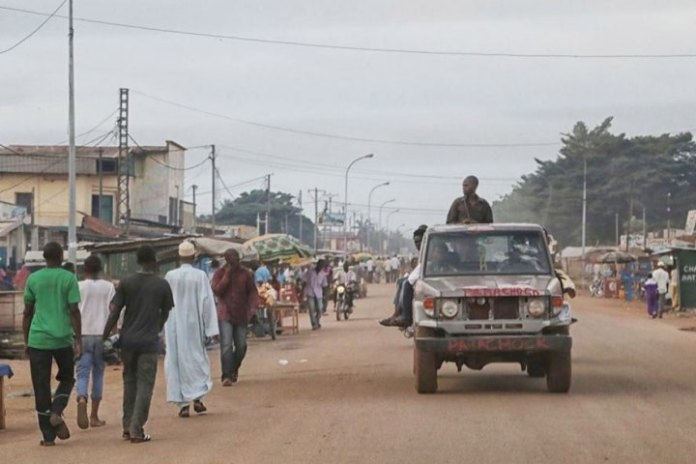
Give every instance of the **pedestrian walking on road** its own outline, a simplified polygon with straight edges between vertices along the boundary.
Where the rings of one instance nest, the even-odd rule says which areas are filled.
[[[653,277],[651,272],[643,285],[645,291],[647,306],[647,311],[649,316],[653,318],[657,317],[658,311],[658,285],[656,281]]]
[[[110,306],[110,314],[102,336],[105,342],[115,328],[124,307],[125,311],[119,341],[123,366],[123,437],[133,443],[149,442],[152,437],[143,430],[148,419],[153,390],[156,378],[160,336],[173,305],[172,291],[167,281],[156,274],[157,262],[154,247],[142,244],[137,251],[137,264],[141,267],[140,271],[121,280],[117,288]]]
[[[226,265],[217,270],[213,277],[212,290],[218,298],[217,312],[221,347],[220,348],[221,359],[222,381],[223,386],[231,386],[238,381],[239,370],[247,350],[247,327],[258,306],[259,296],[254,280],[254,272],[240,265],[240,254],[235,249],[229,249],[224,254]]]
[[[97,256],[90,256],[85,259],[84,266],[85,279],[79,282],[79,286],[81,301],[79,307],[81,313],[82,327],[82,356],[77,364],[77,418],[78,426],[82,429],[104,426],[105,422],[99,419],[99,409],[102,398],[105,365],[102,334],[109,315],[109,305],[115,294],[115,289],[112,283],[99,277],[103,267],[101,261]],[[88,399],[88,391],[90,376],[92,381],[91,398],[91,411],[89,418],[87,413]]]
[[[80,292],[75,275],[61,268],[64,250],[58,242],[48,242],[43,249],[43,255],[47,266],[28,277],[24,291],[23,335],[29,358],[31,376],[39,427],[43,437],[40,443],[43,446],[54,446],[56,437],[63,440],[70,438],[70,432],[63,418],[63,413],[68,403],[70,394],[75,383],[74,368],[75,359],[80,358],[82,348],[80,312],[78,306],[80,299]],[[52,398],[51,391],[51,370],[54,359],[58,368],[57,379],[59,383]]]
[[[307,301],[310,320],[312,326],[312,330],[316,330],[321,328],[320,322],[323,310],[323,287],[327,286],[326,275],[322,270],[324,269],[324,259],[319,259],[314,268],[309,268],[305,273],[303,277],[304,290],[303,292]]]
[[[652,273],[653,277],[657,283],[658,296],[658,300],[657,317],[661,319],[664,310],[669,281],[670,277],[668,272],[664,269],[665,265],[662,261],[658,263],[658,268]]]
[[[212,388],[212,381],[210,363],[206,348],[207,342],[218,335],[219,331],[214,298],[210,283],[205,272],[192,266],[195,259],[195,247],[191,242],[185,241],[179,245],[178,252],[181,266],[177,269],[168,272],[164,277],[172,289],[174,308],[165,325],[166,353],[164,362],[167,385],[167,401],[176,404],[179,408],[179,417],[185,418],[190,416],[190,402],[193,402],[193,408],[196,413],[202,413],[208,410],[201,400]]]

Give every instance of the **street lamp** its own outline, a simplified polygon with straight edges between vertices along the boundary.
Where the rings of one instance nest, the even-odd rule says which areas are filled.
[[[364,159],[373,158],[375,154],[371,153],[366,155],[361,156],[355,159],[350,163],[346,169],[345,173],[344,194],[344,223],[343,227],[344,237],[344,253],[347,258],[348,253],[347,238],[348,240],[347,223],[347,217],[348,213],[347,209],[348,201],[348,176],[350,168],[357,162]]]
[[[389,181],[385,182],[377,185],[372,188],[369,193],[368,198],[368,202],[367,225],[368,223],[367,232],[367,249],[370,250],[370,234],[369,225],[371,225],[371,198],[372,194],[377,188],[390,185]]]
[[[378,224],[379,228],[379,232],[380,244],[379,243],[380,254],[382,254],[383,250],[383,246],[382,227],[381,229],[382,221],[382,210],[385,205],[392,202],[396,201],[396,199],[390,199],[381,204],[379,208],[379,220]]]

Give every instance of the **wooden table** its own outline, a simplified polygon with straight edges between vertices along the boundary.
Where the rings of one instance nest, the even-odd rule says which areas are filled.
[[[290,328],[292,334],[299,334],[299,303],[288,301],[289,302],[277,301],[273,307],[275,319],[280,322],[280,326],[284,328],[283,319],[287,317],[291,317],[291,324]]]
[[[10,378],[14,375],[10,366],[6,364],[0,364],[0,430],[5,429],[6,427],[5,417],[6,413],[4,400],[5,396],[4,389],[4,379],[6,376]]]

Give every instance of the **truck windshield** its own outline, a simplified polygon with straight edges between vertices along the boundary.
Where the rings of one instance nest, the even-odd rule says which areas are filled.
[[[551,263],[544,234],[540,231],[514,231],[488,230],[486,231],[468,231],[452,233],[440,233],[432,234],[428,237],[423,272],[423,277],[430,277],[460,275],[512,275],[516,274],[535,275],[551,274]]]

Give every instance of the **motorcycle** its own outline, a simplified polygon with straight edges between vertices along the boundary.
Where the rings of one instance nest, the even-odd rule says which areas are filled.
[[[345,321],[348,320],[349,316],[352,312],[352,301],[353,285],[352,283],[347,286],[339,282],[336,287],[336,320],[340,322],[342,314]]]
[[[275,315],[273,309],[265,306],[258,308],[248,327],[249,331],[259,338],[265,337],[266,335],[270,335],[272,340],[276,340],[276,324]]]

